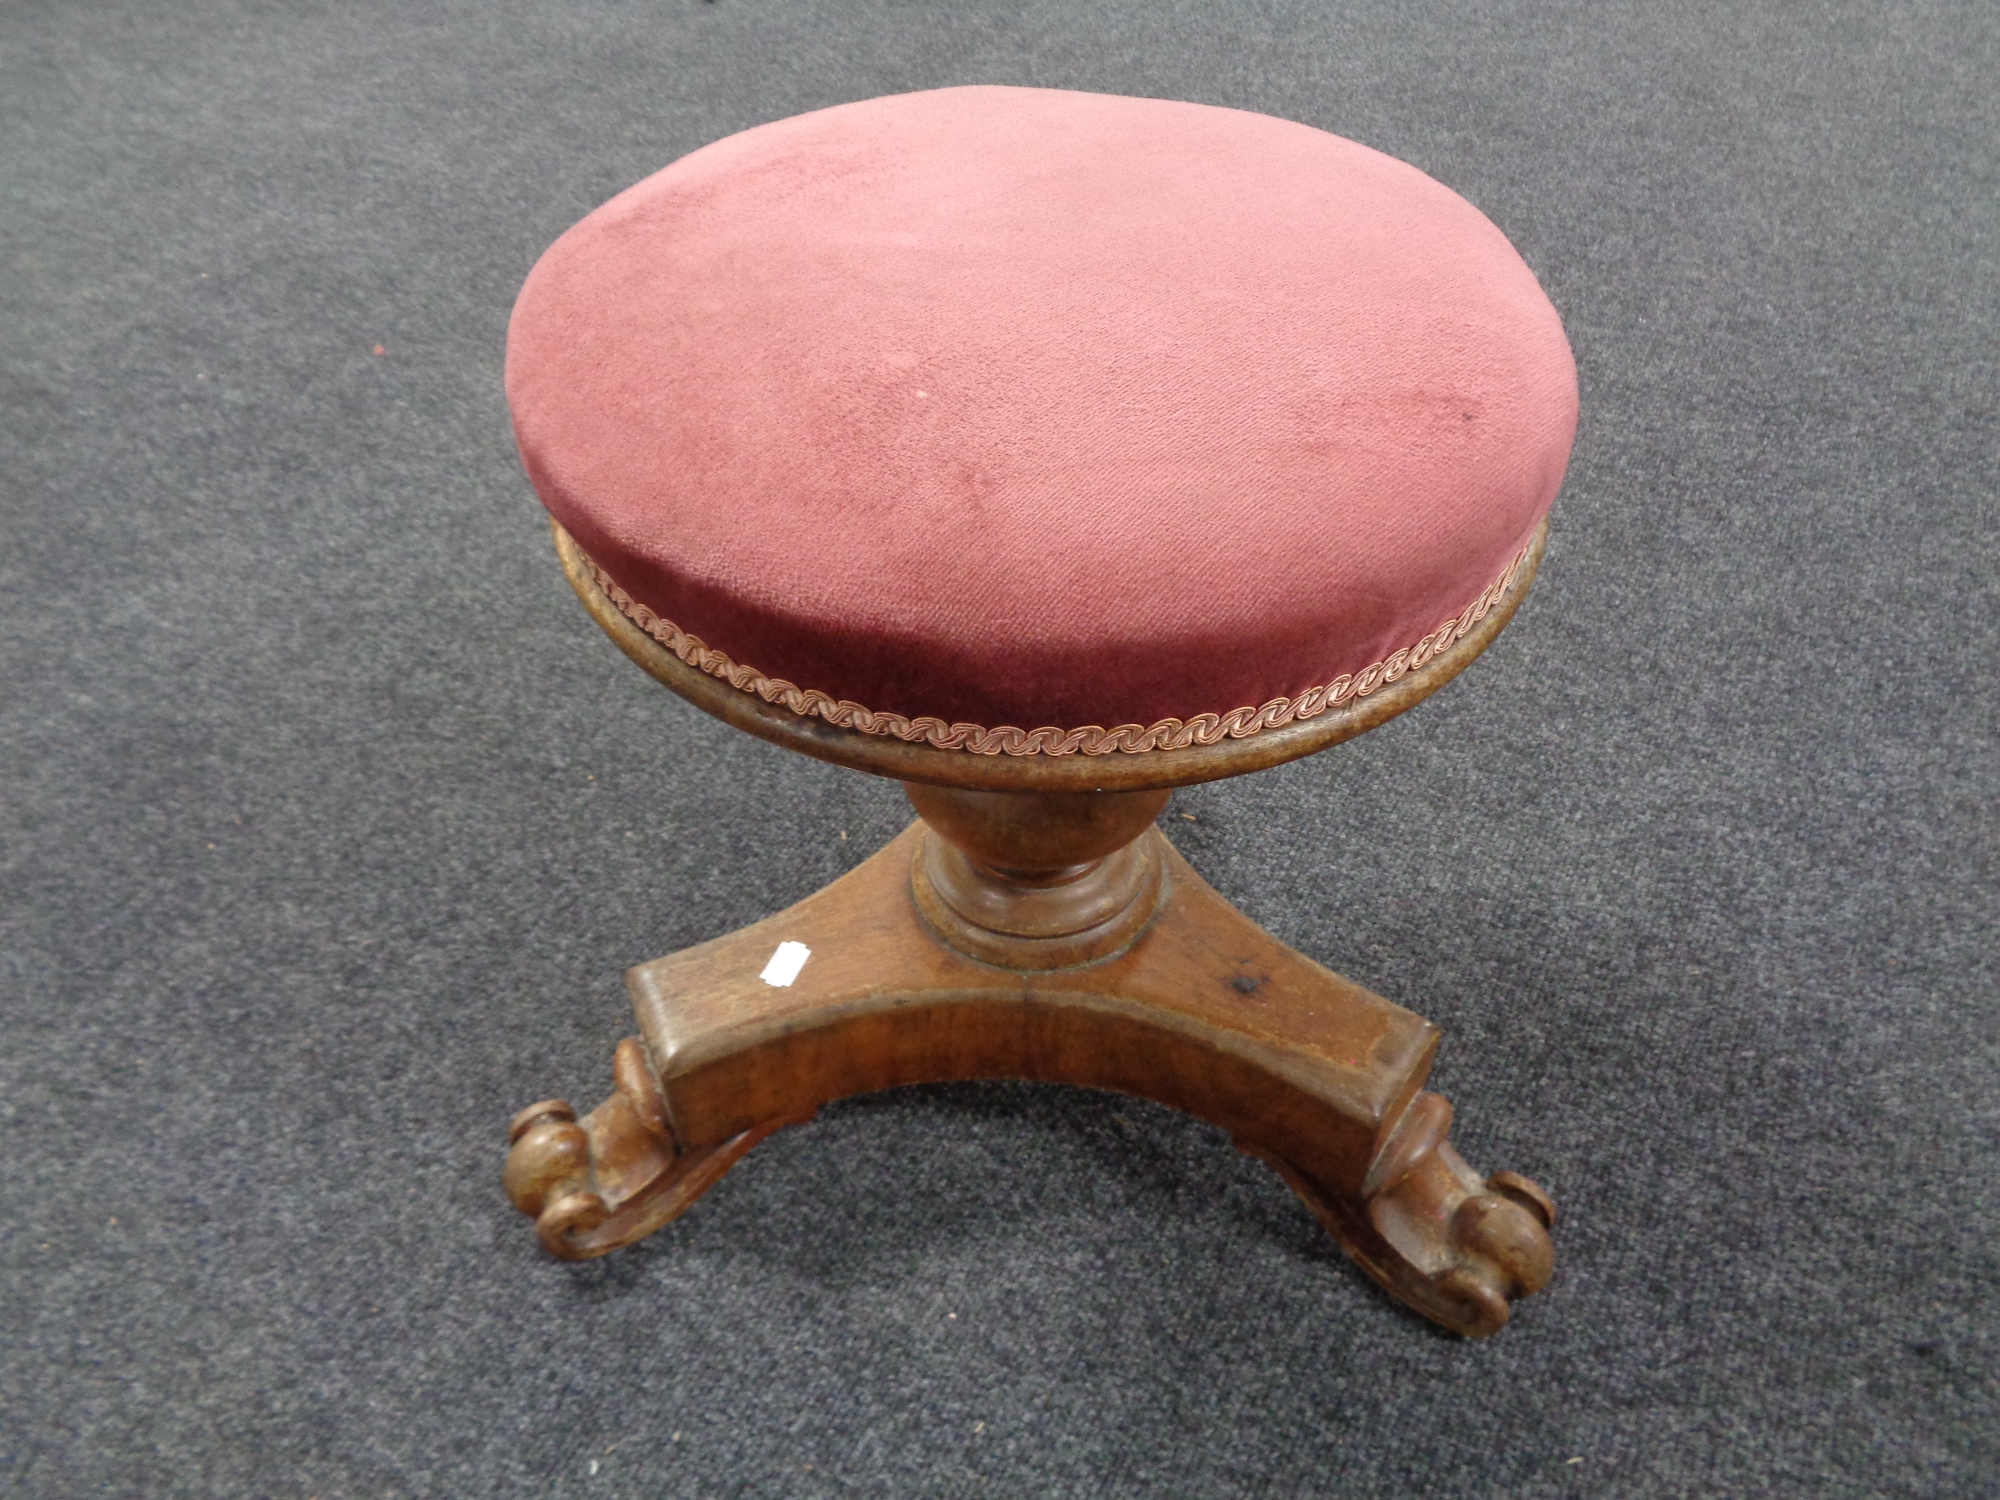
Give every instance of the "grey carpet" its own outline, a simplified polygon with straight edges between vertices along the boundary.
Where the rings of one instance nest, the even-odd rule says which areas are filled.
[[[2000,291],[2000,15],[1987,2],[1414,4],[389,0],[16,1],[0,13],[4,828],[0,1208],[0,1493],[25,1496],[1986,1496],[2000,1490],[2000,1036],[1994,982]],[[1472,673],[1416,714],[1320,758],[1179,797],[1173,836],[1219,887],[1285,939],[1448,1028],[1439,1074],[1472,1161],[1534,1174],[1562,1200],[1558,1280],[1488,1344],[1439,1336],[1366,1285],[1274,1178],[1200,1123],[1113,1096],[997,1083],[852,1100],[762,1146],[684,1221],[630,1252],[579,1268],[546,1260],[497,1187],[507,1116],[551,1092],[595,1103],[628,1020],[621,968],[765,915],[855,863],[907,818],[895,786],[789,756],[701,717],[632,669],[575,606],[512,452],[499,376],[510,299],[545,244],[600,200],[696,145],[763,120],[869,95],[969,80],[1055,85],[1220,102],[1312,122],[1410,160],[1467,195],[1512,235],[1564,313],[1581,369],[1585,419],[1541,583],[1517,622]]]

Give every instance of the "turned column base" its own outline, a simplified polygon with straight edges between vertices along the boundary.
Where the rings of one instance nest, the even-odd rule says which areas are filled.
[[[1394,1298],[1463,1335],[1488,1336],[1507,1322],[1511,1301],[1540,1289],[1552,1274],[1554,1205],[1534,1183],[1508,1172],[1481,1179],[1448,1144],[1450,1105],[1423,1088],[1440,1035],[1432,1025],[1292,951],[1241,915],[1193,871],[1150,822],[1166,794],[1131,793],[1119,804],[1077,801],[1068,832],[1050,848],[1023,844],[1050,823],[1046,804],[1010,845],[980,807],[969,830],[952,821],[979,794],[912,791],[912,800],[949,838],[919,822],[842,879],[773,918],[628,971],[641,1035],[618,1046],[612,1097],[581,1120],[562,1100],[532,1106],[515,1119],[507,1189],[553,1255],[585,1259],[633,1242],[675,1218],[762,1137],[848,1095],[913,1083],[1009,1076],[1145,1095],[1213,1122],[1281,1174],[1353,1259]]]

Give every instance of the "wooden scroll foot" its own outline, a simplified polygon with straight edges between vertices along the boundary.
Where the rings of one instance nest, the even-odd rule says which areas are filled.
[[[1303,1200],[1352,1259],[1386,1291],[1421,1314],[1461,1334],[1482,1338],[1498,1331],[1509,1320],[1512,1300],[1543,1289],[1553,1272],[1553,1248],[1549,1235],[1558,1217],[1554,1202],[1533,1180],[1504,1170],[1482,1181],[1446,1141],[1452,1108],[1441,1096],[1424,1091],[1413,1099],[1372,1165],[1360,1199],[1329,1193],[1309,1174],[1252,1144],[1242,1147],[1266,1160]]]
[[[1165,793],[1028,797],[911,788],[923,820],[846,876],[774,918],[628,971],[642,1036],[620,1044],[614,1095],[581,1121],[559,1100],[531,1107],[515,1120],[507,1188],[553,1254],[581,1259],[627,1244],[676,1217],[761,1137],[842,1096],[911,1083],[1014,1076],[1145,1095],[1216,1123],[1281,1174],[1361,1267],[1392,1295],[1448,1329],[1484,1337],[1507,1322],[1511,1300],[1540,1289],[1551,1276],[1553,1205],[1535,1184],[1506,1172],[1481,1180],[1447,1143],[1450,1106],[1423,1088],[1440,1035],[1432,1025],[1288,949],[1233,908],[1187,865],[1152,824]]]
[[[566,1100],[547,1100],[528,1107],[513,1119],[503,1180],[514,1206],[535,1219],[538,1236],[546,1251],[565,1259],[591,1259],[643,1238],[679,1216],[769,1131],[794,1121],[773,1121],[697,1150],[679,1151],[667,1124],[661,1094],[639,1037],[621,1041],[613,1059],[616,1093],[580,1121]]]

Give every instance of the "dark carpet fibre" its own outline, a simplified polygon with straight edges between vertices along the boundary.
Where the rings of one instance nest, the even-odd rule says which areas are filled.
[[[2000,570],[2000,9],[1964,3],[850,3],[846,0],[76,0],[0,11],[4,827],[0,1206],[0,1494],[37,1497],[902,1496],[1989,1496],[2000,1492],[2000,1023],[1995,1010],[1996,570]],[[621,969],[768,914],[856,863],[910,816],[895,785],[791,756],[700,716],[624,661],[569,595],[512,447],[500,385],[504,324],[524,272],[556,234],[607,196],[693,147],[761,121],[864,96],[971,80],[1055,85],[1237,105],[1313,123],[1406,158],[1471,198],[1515,240],[1567,318],[1585,418],[1539,586],[1487,658],[1416,714],[1311,761],[1179,795],[1166,820],[1195,865],[1282,938],[1447,1028],[1438,1075],[1473,1163],[1537,1176],[1563,1203],[1557,1280],[1487,1344],[1440,1335],[1367,1285],[1273,1176],[1202,1123],[1114,1096],[998,1082],[847,1101],[759,1148],[680,1224],[605,1262],[552,1262],[498,1189],[507,1117],[551,1093],[595,1104],[630,1018]]]

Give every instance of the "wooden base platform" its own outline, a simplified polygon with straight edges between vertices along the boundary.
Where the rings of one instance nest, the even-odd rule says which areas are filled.
[[[1551,1276],[1553,1204],[1532,1181],[1504,1171],[1482,1180],[1447,1143],[1451,1106],[1423,1088],[1440,1035],[1430,1024],[1285,947],[1234,909],[1190,868],[1153,824],[1167,792],[1032,795],[908,787],[922,820],[848,875],[775,917],[628,972],[641,1033],[617,1047],[612,1096],[582,1119],[562,1100],[531,1105],[513,1123],[506,1187],[555,1256],[595,1257],[649,1234],[679,1215],[765,1134],[809,1119],[825,1101],[906,1083],[1002,1077],[1052,1081],[1144,1095],[1218,1124],[1292,1186],[1349,1255],[1390,1294],[1444,1326],[1479,1337],[1506,1323],[1511,1300],[1540,1289]]]

